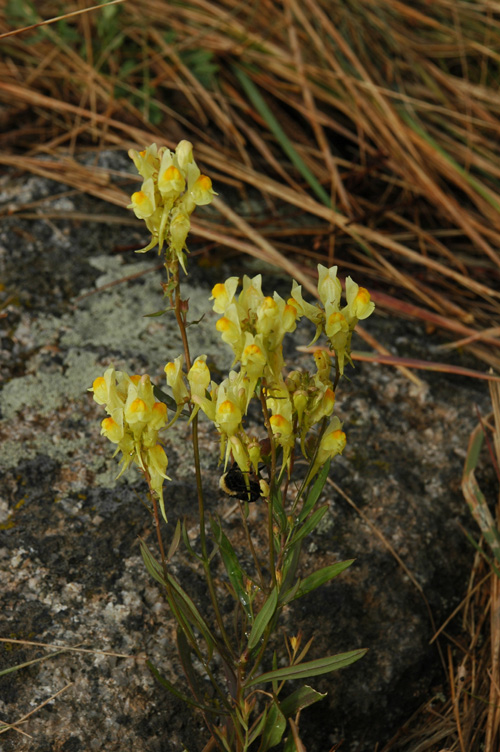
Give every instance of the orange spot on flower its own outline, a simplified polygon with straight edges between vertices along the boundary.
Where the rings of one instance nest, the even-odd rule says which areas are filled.
[[[212,291],[212,295],[215,299],[219,297],[225,293],[225,285],[221,283],[217,283],[213,288]]]
[[[218,408],[218,413],[222,415],[230,415],[236,412],[236,408],[234,404],[231,400],[226,400],[222,402]]]
[[[209,191],[212,187],[212,181],[208,176],[204,175],[200,175],[195,182],[195,187],[200,189],[204,191]]]
[[[178,168],[171,164],[164,172],[162,178],[163,181],[182,180],[182,176]]]
[[[364,305],[368,304],[371,300],[370,295],[367,289],[360,287],[356,296],[355,300],[358,302],[362,303]]]
[[[145,412],[146,410],[146,406],[145,402],[141,399],[140,398],[136,398],[130,405],[129,411],[133,413],[138,412]]]
[[[153,411],[161,415],[165,415],[167,412],[167,407],[164,403],[160,402],[155,402],[153,406]]]
[[[131,199],[133,203],[139,206],[149,199],[144,191],[139,191],[134,193],[133,192]]]
[[[231,326],[231,322],[228,318],[224,317],[221,317],[216,323],[216,330],[219,332],[225,332],[229,330]]]

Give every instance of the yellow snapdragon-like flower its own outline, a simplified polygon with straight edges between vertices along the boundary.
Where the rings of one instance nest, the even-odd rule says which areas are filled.
[[[227,279],[224,283],[219,283],[214,286],[212,290],[212,295],[210,299],[215,301],[213,305],[213,309],[216,313],[223,314],[232,302],[233,302],[238,285],[238,277],[232,277]]]
[[[211,382],[210,370],[206,364],[206,355],[202,355],[195,360],[187,376],[191,392],[191,401],[196,404],[189,421],[192,421],[206,398],[206,394]]]
[[[129,208],[132,208],[136,216],[140,219],[146,219],[152,216],[156,209],[155,189],[153,179],[150,178],[143,183],[140,191],[133,193],[131,197],[131,202]]]
[[[184,381],[182,367],[183,367],[184,359],[183,355],[180,355],[172,362],[167,363],[164,369],[168,386],[172,389],[174,399],[180,411],[185,403],[189,400],[189,393]]]
[[[368,318],[374,310],[375,305],[371,300],[369,292],[365,288],[359,287],[350,277],[346,277],[346,292],[347,308],[352,319],[361,320]]]
[[[342,286],[337,276],[337,266],[328,268],[320,264],[318,266],[318,296],[323,306],[332,305],[339,310],[342,292]]]
[[[309,478],[312,478],[319,469],[330,459],[337,455],[342,453],[346,445],[346,436],[342,429],[342,425],[338,417],[335,416],[326,430],[320,442],[315,461],[309,473]]]

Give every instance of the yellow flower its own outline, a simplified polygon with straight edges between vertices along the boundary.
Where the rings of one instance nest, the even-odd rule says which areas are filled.
[[[163,198],[164,197],[174,197],[176,198],[184,191],[186,183],[183,176],[177,167],[173,164],[167,167],[163,167],[163,160],[158,177],[158,188]]]
[[[123,437],[123,423],[118,423],[111,417],[106,417],[101,423],[101,433],[107,437],[112,443],[119,443]]]
[[[213,199],[214,193],[211,179],[205,175],[200,175],[195,182],[191,190],[191,195],[196,205],[208,205]]]
[[[137,218],[144,219],[151,217],[154,213],[156,209],[156,203],[154,191],[154,183],[152,178],[150,178],[144,182],[140,191],[133,193],[131,197],[131,203],[127,208],[132,208]]]
[[[206,392],[210,384],[211,379],[209,369],[206,364],[206,355],[202,355],[195,360],[187,376],[191,391],[191,400],[195,403],[195,407],[191,415],[190,422],[198,412],[203,403],[206,398]]]
[[[150,478],[151,487],[157,495],[159,499],[161,512],[165,522],[168,522],[165,510],[163,492],[163,479],[172,480],[166,473],[168,462],[167,456],[162,446],[158,444],[154,446],[147,450],[144,460],[144,464],[146,465]]]
[[[238,284],[238,277],[232,277],[227,279],[224,283],[218,283],[213,287],[211,299],[214,299],[213,310],[217,313],[225,313],[226,310],[233,301]]]
[[[338,309],[340,305],[342,291],[342,287],[337,275],[337,266],[327,268],[319,264],[318,267],[318,295],[325,309],[328,304],[334,306]]]
[[[184,358],[181,354],[172,362],[167,363],[164,369],[168,386],[172,389],[174,400],[178,406],[183,406],[189,399],[189,394],[183,379],[182,367],[183,367]]]
[[[365,288],[359,287],[350,277],[346,277],[346,291],[347,307],[350,315],[353,319],[362,320],[368,318],[374,310],[375,305],[371,300],[369,292]]]
[[[346,445],[346,436],[342,429],[342,425],[338,417],[335,416],[326,430],[321,439],[315,461],[309,473],[308,478],[311,479],[320,468],[330,459],[337,455],[342,453]]]
[[[238,405],[230,399],[225,399],[217,404],[215,418],[216,425],[219,430],[220,431],[229,436],[234,435],[240,426],[242,418],[242,414]]]

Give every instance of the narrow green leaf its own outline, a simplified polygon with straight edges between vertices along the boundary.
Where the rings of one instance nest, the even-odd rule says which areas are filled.
[[[170,306],[169,308],[161,310],[158,311],[153,313],[147,314],[143,314],[143,317],[150,317],[148,318],[158,317],[164,315],[169,312],[173,310]]]
[[[284,559],[282,584],[280,594],[286,595],[287,598],[293,583],[294,583],[298,564],[301,550],[300,541],[295,545],[291,546],[286,550]]]
[[[331,207],[331,202],[330,198],[315,176],[299,155],[286,135],[278,121],[274,116],[253,81],[240,67],[232,66],[232,70],[240,82],[247,96],[266,123],[287,156],[317,196],[326,206]]]
[[[248,647],[251,651],[258,643],[263,635],[265,629],[273,617],[276,610],[278,599],[278,592],[275,587],[271,592],[256,618],[251,631],[248,642]]]
[[[328,656],[301,664],[270,671],[255,677],[246,684],[246,688],[262,683],[266,683],[276,679],[280,681],[289,680],[302,679],[323,674],[340,669],[349,665],[360,659],[367,651],[367,649],[360,649],[332,656]]]
[[[176,600],[177,605],[180,607],[186,617],[199,631],[203,637],[211,654],[216,645],[216,641],[194,603],[184,590],[180,586],[174,578],[169,576],[169,582],[179,597]]]
[[[309,686],[305,685],[296,690],[290,695],[282,701],[280,703],[280,707],[286,718],[296,714],[300,710],[311,705],[327,696],[327,693],[322,693],[318,692]]]
[[[217,714],[217,716],[222,715],[228,715],[227,711],[221,708],[215,708],[205,705],[199,703],[194,700],[180,691],[166,679],[160,675],[160,674],[149,660],[145,663],[157,681],[172,694],[183,702],[191,706],[198,708],[207,713]]]
[[[201,561],[201,557],[199,557],[192,547],[187,531],[186,524],[184,520],[181,525],[181,529],[182,537],[184,544],[189,554],[193,557]]]
[[[218,524],[215,519],[211,519],[210,522],[227,574],[239,601],[243,606],[248,617],[251,618],[252,614],[250,603],[245,587],[245,581],[248,577],[240,565],[237,556],[231,543]]]
[[[175,603],[186,619],[200,631],[205,641],[211,654],[215,646],[216,642],[208,627],[197,608],[191,599],[172,576],[167,573],[169,583],[174,592]],[[144,541],[140,540],[141,552],[148,572],[161,584],[166,587],[165,581],[161,565],[153,557]],[[190,632],[192,639],[194,639],[194,633]]]
[[[175,554],[179,545],[181,536],[181,523],[180,518],[177,522],[175,532],[167,554],[167,561],[170,561]]]
[[[263,731],[260,752],[264,752],[280,743],[286,727],[286,721],[285,717],[277,703],[274,700],[273,703],[269,709],[265,725]]]
[[[154,395],[159,402],[163,402],[171,411],[177,412],[178,406],[172,396],[163,391],[159,386],[153,385],[153,391]],[[180,412],[180,416],[184,418],[190,418],[189,413],[185,408]]]
[[[291,547],[295,545],[314,530],[328,510],[328,505],[326,504],[314,511],[305,523],[293,536],[288,546]]]
[[[248,739],[248,746],[252,745],[252,742],[260,736],[263,728],[266,721],[268,709],[269,708],[265,707],[261,715],[257,721],[255,725],[250,731]]]
[[[144,541],[140,539],[141,554],[146,568],[149,573],[156,581],[165,586],[165,582],[161,568],[152,555]]]
[[[283,752],[298,752],[293,735],[293,734],[290,733],[290,735],[286,737],[283,749]]]
[[[48,660],[66,651],[64,647],[63,649],[53,652],[38,658],[9,667],[0,671],[0,676],[3,676],[21,669],[35,664],[41,662]]]
[[[299,522],[305,520],[309,513],[313,508],[318,500],[326,482],[331,464],[331,460],[328,460],[323,466],[312,487],[309,492],[299,516]]]
[[[278,659],[277,652],[275,649],[273,652],[272,665],[272,669],[274,670],[278,668]],[[276,696],[278,692],[278,683],[275,679],[272,683],[272,691]]]
[[[286,591],[282,588],[280,592],[280,597],[279,599],[280,605],[285,605],[289,603],[297,597],[296,594],[299,589],[301,582],[299,578],[295,583],[292,588]]]
[[[485,497],[479,486],[475,477],[475,470],[477,466],[484,437],[482,426],[478,425],[470,437],[462,480],[462,491],[469,508],[485,539],[489,545],[496,560],[500,563],[500,534]]]
[[[323,568],[310,575],[300,582],[300,584],[296,592],[291,600],[299,598],[314,590],[334,578],[351,565],[355,561],[353,559],[335,563]]]
[[[272,493],[270,499],[270,503],[272,507],[274,517],[279,525],[280,531],[285,531],[287,526],[287,520],[286,513],[283,506],[283,501],[281,491],[278,487]]]
[[[195,673],[191,657],[191,649],[187,640],[186,635],[182,627],[178,625],[177,632],[177,642],[178,652],[183,669],[191,690],[197,701],[202,692],[198,675]]]

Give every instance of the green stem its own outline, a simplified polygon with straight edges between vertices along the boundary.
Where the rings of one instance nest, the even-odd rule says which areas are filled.
[[[216,619],[223,641],[233,661],[235,656],[224,626],[210,569],[206,537],[205,522],[205,512],[198,434],[198,419],[196,415],[192,422],[192,440],[195,470],[200,528],[200,541],[202,553],[203,566],[210,596]],[[170,297],[170,302],[175,314],[182,340],[187,372],[192,366],[186,328],[186,317],[181,305],[180,287],[178,263],[173,273],[175,298]]]
[[[246,539],[248,543],[252,556],[257,572],[259,580],[259,584],[262,591],[266,593],[266,588],[264,583],[262,571],[260,565],[250,533],[245,516],[243,504],[240,500],[239,505],[244,530]]]
[[[168,602],[171,609],[178,623],[183,630],[193,649],[204,668],[218,694],[228,709],[230,708],[213,675],[205,659],[196,642],[190,638],[190,630],[184,617],[177,605],[174,592],[169,580],[166,560],[160,527],[160,520],[158,506],[158,502],[155,494],[150,486],[150,496],[153,502],[153,510],[158,543]],[[146,479],[149,486],[149,475],[146,471]]]
[[[269,415],[267,409],[265,393],[266,389],[264,384],[261,384],[260,397],[265,426],[267,430],[271,448],[270,494],[268,508],[268,533],[269,555],[269,566],[271,574],[273,587],[277,587],[274,550],[273,531],[273,503],[276,480],[276,447],[269,419]]]

